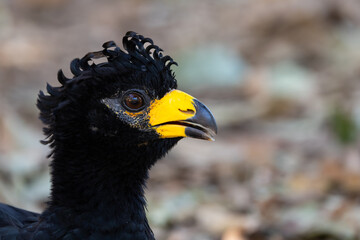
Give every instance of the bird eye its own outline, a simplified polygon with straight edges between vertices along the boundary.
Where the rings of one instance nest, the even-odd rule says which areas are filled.
[[[130,92],[125,95],[123,99],[123,105],[127,110],[132,111],[138,111],[142,109],[145,104],[144,101],[143,97],[138,93],[134,92]]]

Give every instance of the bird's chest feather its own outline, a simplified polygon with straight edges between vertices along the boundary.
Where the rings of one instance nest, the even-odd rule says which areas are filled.
[[[116,231],[107,232],[99,231],[89,231],[82,229],[78,228],[74,228],[70,230],[68,229],[60,229],[54,226],[54,228],[47,228],[42,230],[40,229],[34,233],[33,238],[23,238],[23,240],[33,239],[40,240],[46,240],[50,239],[57,240],[85,240],[83,239],[92,240],[112,240],[116,239],[123,240],[155,240],[152,234],[149,234],[146,230],[140,231],[133,231],[130,229],[120,229]]]
[[[112,219],[106,219],[99,215],[97,216],[85,216],[80,219],[79,217],[74,218],[67,214],[69,218],[67,219],[59,214],[49,214],[46,219],[42,219],[37,226],[32,227],[33,235],[34,237],[29,239],[43,240],[47,239],[58,240],[105,240],[109,239],[114,240],[114,239],[125,240],[155,240],[152,232],[146,220],[141,222],[124,216]],[[27,240],[30,238],[23,238]]]

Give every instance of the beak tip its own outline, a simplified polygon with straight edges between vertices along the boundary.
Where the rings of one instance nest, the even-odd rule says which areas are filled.
[[[206,138],[203,138],[210,141],[215,141],[215,134],[216,136],[218,130],[216,122],[214,117],[209,109],[202,103],[196,99],[194,99],[194,105],[196,110],[196,114],[195,115],[192,119],[193,122],[195,122],[205,128],[205,132]]]

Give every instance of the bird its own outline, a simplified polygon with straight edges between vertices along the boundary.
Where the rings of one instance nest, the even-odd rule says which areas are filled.
[[[74,59],[69,66],[73,77],[67,78],[60,69],[57,76],[60,86],[54,87],[47,83],[46,92],[39,91],[37,106],[40,112],[39,117],[44,126],[45,139],[41,142],[50,146],[51,150],[50,155],[51,192],[44,211],[39,214],[0,203],[0,240],[76,240],[80,239],[99,240],[117,239],[124,240],[156,240],[146,217],[146,205],[145,190],[150,168],[182,139],[187,137],[212,141],[217,133],[216,121],[210,110],[201,102],[187,93],[177,89],[177,80],[171,67],[178,64],[169,56],[163,54],[163,50],[152,42],[153,40],[130,30],[123,36],[121,49],[113,40],[102,44],[102,50],[88,53],[83,57]]]

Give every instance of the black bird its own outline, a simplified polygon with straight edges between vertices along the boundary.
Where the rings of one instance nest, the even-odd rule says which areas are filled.
[[[170,66],[176,63],[168,56],[163,56],[162,51],[151,39],[130,31],[123,38],[123,46],[125,50],[121,50],[113,41],[104,43],[102,51],[88,53],[81,59],[73,59],[70,68],[74,76],[70,79],[66,78],[61,70],[57,73],[61,87],[47,86],[47,95],[40,91],[37,105],[40,111],[40,118],[45,125],[44,132],[47,137],[43,143],[49,144],[52,149],[51,155],[51,167],[52,185],[50,199],[44,212],[40,214],[30,212],[0,203],[0,240],[70,240],[74,239],[105,240],[109,239],[132,240],[155,240],[146,217],[146,203],[144,195],[144,189],[150,168],[158,159],[162,157],[182,138],[189,137],[212,140],[217,130],[214,118],[206,106],[196,99],[177,89],[177,82]],[[98,58],[104,58],[103,63]],[[93,59],[100,63],[95,64]]]

